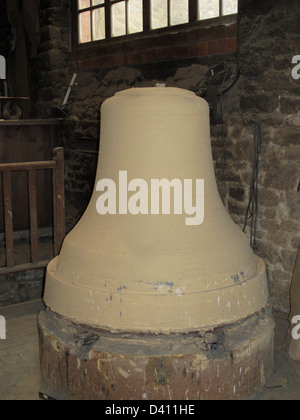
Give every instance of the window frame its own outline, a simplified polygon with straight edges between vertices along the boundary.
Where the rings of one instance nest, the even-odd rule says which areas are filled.
[[[86,43],[79,43],[78,32],[78,15],[77,0],[73,0],[71,4],[72,22],[72,42],[70,54],[71,68],[74,72],[90,70],[99,70],[124,66],[132,66],[186,59],[198,59],[207,56],[220,55],[223,59],[227,55],[236,54],[238,49],[237,37],[238,25],[238,14],[229,15],[203,20],[198,20],[197,9],[192,8],[188,9],[193,22],[157,29],[150,30],[150,21],[146,19],[149,14],[145,16],[148,27],[147,31]]]
[[[79,10],[78,5],[78,0],[73,1],[73,8],[72,13],[73,17],[73,49],[87,48],[99,45],[108,44],[112,41],[115,42],[137,38],[153,36],[160,33],[164,33],[176,30],[185,30],[191,26],[207,26],[210,22],[212,26],[214,26],[219,23],[227,24],[227,22],[231,22],[234,15],[228,15],[224,16],[224,9],[223,5],[224,0],[219,0],[219,16],[208,19],[198,19],[198,0],[188,0],[189,14],[189,22],[177,25],[171,25],[171,9],[170,4],[171,0],[168,0],[168,26],[154,29],[151,28],[151,0],[141,0],[143,3],[143,30],[135,33],[128,33],[128,11],[127,6],[128,4],[126,0],[104,0],[104,4],[92,6]],[[92,11],[100,8],[104,8],[105,18],[105,38],[100,40],[93,40],[81,43],[79,40],[80,27],[79,18],[80,14],[86,11]],[[125,1],[126,13],[126,34],[119,36],[112,36],[112,32],[111,5]],[[91,40],[93,36],[93,25],[92,12],[91,15]]]

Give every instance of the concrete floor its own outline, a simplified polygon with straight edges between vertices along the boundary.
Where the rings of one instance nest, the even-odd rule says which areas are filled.
[[[0,340],[0,400],[39,400],[40,381],[39,364],[39,348],[37,326],[37,314],[43,307],[42,302],[39,301],[30,303],[12,306],[10,307],[0,308],[0,315],[6,319],[6,341]]]
[[[41,301],[33,302],[4,308],[0,308],[0,314],[6,318],[7,324],[7,340],[0,340],[0,400],[39,400],[40,382],[39,359],[39,349],[37,327],[37,313],[44,308]],[[300,362],[293,362],[283,349],[284,338],[288,327],[288,322],[275,315],[276,324],[275,345],[275,363],[274,372],[267,384],[256,396],[254,400],[300,400]]]

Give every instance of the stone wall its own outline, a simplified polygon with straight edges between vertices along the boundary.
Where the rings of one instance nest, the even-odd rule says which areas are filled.
[[[67,121],[65,138],[67,177],[67,195],[71,212],[75,205],[78,212],[78,217],[85,208],[90,198],[94,185],[99,146],[100,126],[100,108],[103,102],[121,90],[132,88],[155,86],[158,82],[162,82],[169,86],[173,86],[193,90],[202,79],[209,68],[208,63],[212,65],[218,63],[219,57],[204,63],[199,60],[191,60],[191,62],[176,62],[160,63],[142,66],[128,67],[123,67],[101,71],[83,71],[78,74],[77,82],[78,86],[74,88],[71,98],[75,101],[67,108],[71,118]],[[229,56],[225,58],[235,66],[235,57]]]
[[[43,291],[45,272],[42,268],[38,270],[36,270],[5,276],[0,276],[0,307],[3,306],[13,305],[28,301],[40,299],[42,295]]]
[[[254,250],[266,262],[271,300],[276,311],[288,313],[290,309],[289,293],[293,270],[300,242],[300,195],[297,191],[300,178],[300,111],[299,105],[300,81],[292,79],[292,57],[299,54],[299,42],[300,4],[296,1],[270,1],[240,0],[240,5],[238,42],[239,46],[238,61],[240,74],[239,85],[240,106],[238,111],[226,116],[227,135],[226,140],[226,168],[220,161],[222,154],[222,139],[217,140],[213,136],[213,148],[216,161],[216,175],[225,204],[234,220],[243,228],[250,196],[250,187],[252,180],[255,127],[259,126],[261,130],[261,150],[258,170],[258,210],[256,236]],[[251,219],[247,224],[246,232],[250,239]]]
[[[41,23],[40,44],[37,58],[33,63],[35,71],[35,80],[36,92],[34,92],[34,114],[37,116],[49,116],[53,107],[61,105],[69,83],[69,75],[70,71],[69,54],[71,51],[71,25],[70,0],[40,0],[40,25]]]
[[[267,264],[272,302],[276,308],[285,312],[289,311],[289,290],[297,252],[300,245],[300,194],[296,191],[300,178],[300,111],[299,104],[300,82],[293,79],[291,73],[293,56],[299,54],[300,37],[299,33],[300,17],[300,3],[296,0],[258,1],[240,0],[240,30],[239,37],[240,49],[239,58],[241,75],[240,84],[241,95],[240,99],[241,121],[230,128],[229,137],[232,141],[246,141],[249,148],[251,133],[246,121],[257,120],[262,126],[262,148],[259,169],[259,207],[257,233],[257,252]],[[244,182],[244,169],[236,171]],[[242,164],[240,158],[238,164]]]

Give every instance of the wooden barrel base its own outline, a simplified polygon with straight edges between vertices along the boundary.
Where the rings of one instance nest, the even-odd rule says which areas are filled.
[[[212,331],[200,331],[186,334],[152,335],[119,334],[96,330],[86,326],[78,325],[48,310],[40,313],[39,320],[41,367],[42,378],[49,392],[55,399],[78,400],[231,400],[250,399],[264,385],[273,368],[274,321],[269,310],[265,310],[234,325],[218,328]]]

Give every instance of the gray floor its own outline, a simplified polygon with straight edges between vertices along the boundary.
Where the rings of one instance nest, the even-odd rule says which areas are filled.
[[[0,308],[0,314],[6,318],[7,324],[7,340],[0,340],[0,400],[39,400],[40,383],[39,362],[39,349],[37,327],[37,314],[43,307],[41,300],[29,303],[4,308]],[[276,317],[275,362],[274,373],[264,388],[258,394],[255,399],[258,400],[300,400],[300,362],[296,362],[292,361],[283,349],[283,343],[288,325],[286,321],[277,316]]]
[[[7,329],[5,341],[0,340],[0,400],[39,400],[40,377],[39,368],[39,350],[37,326],[37,313],[43,308],[42,301],[19,305],[4,308],[0,308],[0,314],[6,318],[6,327]]]

